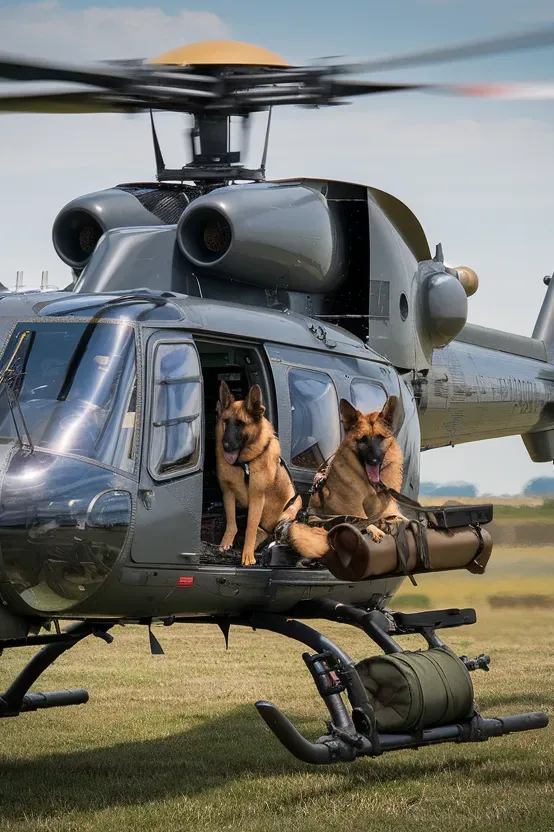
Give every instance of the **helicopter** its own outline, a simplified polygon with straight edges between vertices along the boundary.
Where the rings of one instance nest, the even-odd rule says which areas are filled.
[[[474,703],[469,671],[488,668],[489,657],[455,657],[436,632],[476,622],[474,609],[452,609],[408,614],[391,610],[390,602],[407,577],[403,570],[362,580],[341,580],[324,563],[309,569],[285,545],[264,544],[253,567],[240,566],[240,553],[218,551],[225,520],[215,469],[216,404],[221,381],[240,399],[257,383],[296,490],[306,498],[318,467],[335,451],[343,436],[338,403],[343,397],[364,413],[379,411],[391,396],[400,403],[396,436],[403,455],[403,495],[418,505],[420,451],[501,436],[521,436],[533,461],[554,461],[554,281],[550,282],[531,338],[468,324],[468,300],[479,288],[473,269],[446,265],[441,244],[433,254],[416,214],[394,195],[360,183],[310,178],[267,180],[265,174],[271,116],[274,106],[332,107],[356,96],[412,89],[450,94],[537,97],[537,87],[352,81],[350,75],[553,44],[554,27],[522,34],[356,64],[294,66],[265,48],[231,41],[204,42],[181,47],[157,57],[77,66],[0,54],[0,79],[20,82],[51,81],[77,85],[78,89],[0,94],[0,111],[53,113],[150,112],[157,181],[125,183],[71,200],[58,214],[52,228],[53,246],[73,275],[64,291],[0,293],[0,651],[35,645],[41,648],[0,696],[0,717],[88,702],[87,690],[28,692],[54,660],[90,635],[111,642],[116,625],[131,623],[147,626],[152,653],[164,653],[151,625],[214,623],[228,639],[230,625],[277,632],[312,649],[302,656],[331,715],[326,734],[311,743],[273,703],[255,703],[267,725],[294,756],[318,765],[444,742],[475,742],[513,732],[545,728],[549,717],[540,711],[493,719],[481,716]],[[362,678],[361,666],[306,621],[335,620],[361,629],[391,662],[422,656],[449,658],[463,676],[467,695],[461,707],[387,731]],[[192,114],[191,161],[176,170],[166,168],[155,127],[154,110]],[[269,113],[261,166],[247,169],[230,143],[230,118],[240,116],[247,131],[251,113]],[[428,650],[408,654],[393,636],[420,634]],[[492,506],[467,508],[468,524],[492,519]],[[543,84],[538,93],[552,97],[553,85]]]

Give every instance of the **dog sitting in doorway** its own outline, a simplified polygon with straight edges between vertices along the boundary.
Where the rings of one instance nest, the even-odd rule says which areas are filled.
[[[270,534],[281,520],[294,520],[302,505],[301,497],[297,493],[289,473],[281,458],[280,444],[270,421],[266,418],[260,385],[252,385],[245,400],[235,400],[227,384],[223,380],[220,385],[216,429],[216,467],[219,484],[222,491],[226,522],[226,528],[219,550],[231,549],[237,532],[236,515],[236,504],[247,509],[246,531],[241,560],[243,567],[256,564],[254,553],[257,545]]]

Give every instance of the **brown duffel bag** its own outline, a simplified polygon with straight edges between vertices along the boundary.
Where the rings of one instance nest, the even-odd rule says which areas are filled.
[[[398,526],[396,534],[389,534],[377,542],[350,523],[339,523],[328,532],[329,552],[324,556],[323,560],[330,572],[340,580],[358,581],[377,576],[408,575],[415,584],[411,574],[433,571],[455,570],[464,568],[477,575],[484,572],[492,551],[493,542],[490,534],[478,525],[466,526],[450,530],[427,528],[415,520]]]

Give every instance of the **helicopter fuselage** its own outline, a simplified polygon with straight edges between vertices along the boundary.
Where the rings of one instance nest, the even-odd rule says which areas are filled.
[[[0,404],[0,545],[2,560],[0,639],[21,638],[23,621],[58,618],[138,620],[189,616],[240,615],[256,609],[286,613],[303,601],[331,597],[336,601],[379,608],[391,598],[405,579],[398,577],[349,583],[337,580],[325,569],[302,569],[291,566],[245,568],[216,553],[224,527],[220,492],[215,473],[215,407],[220,381],[224,379],[238,398],[258,383],[297,489],[305,494],[320,463],[334,452],[341,438],[339,402],[343,396],[364,412],[380,409],[388,395],[400,396],[403,414],[397,435],[404,457],[403,493],[417,499],[419,484],[419,452],[427,431],[444,444],[532,430],[544,419],[544,408],[554,398],[553,367],[538,356],[512,357],[509,373],[501,351],[457,340],[438,353],[424,389],[413,373],[401,374],[356,337],[337,327],[325,325],[324,341],[306,316],[178,295],[79,295],[67,293],[3,296],[2,337],[4,344],[1,370],[11,363],[11,381],[2,380]],[[458,418],[453,419],[449,399],[453,398]],[[511,379],[509,388],[499,382],[506,374]],[[504,389],[504,407],[497,392]]]
[[[61,210],[52,230],[57,252],[78,274],[69,291],[5,294],[0,297],[0,570],[0,642],[26,637],[30,623],[62,618],[143,621],[176,617],[236,616],[257,610],[287,614],[302,602],[326,599],[372,608],[384,606],[405,579],[397,575],[351,583],[339,580],[324,568],[307,569],[272,555],[249,569],[217,550],[226,526],[215,462],[215,425],[218,390],[223,379],[237,399],[245,397],[251,384],[258,383],[296,488],[306,495],[318,467],[333,454],[343,437],[338,404],[343,397],[364,413],[380,410],[389,394],[401,401],[397,435],[403,457],[403,494],[418,498],[420,450],[499,436],[522,435],[533,460],[554,460],[554,285],[549,286],[533,339],[467,325],[467,288],[457,271],[445,266],[440,245],[433,259],[418,218],[394,196],[358,184],[304,179],[215,188],[200,195],[186,186],[126,185],[78,198]]]

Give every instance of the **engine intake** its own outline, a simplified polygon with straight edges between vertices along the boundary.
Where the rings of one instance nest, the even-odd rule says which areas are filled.
[[[188,258],[197,265],[213,265],[219,262],[229,249],[231,245],[233,237],[230,223],[220,211],[214,208],[206,206],[200,208],[193,212],[187,222],[184,233],[186,242],[181,245],[182,250],[186,249],[188,253]]]
[[[252,185],[220,188],[197,199],[185,209],[177,228],[177,240],[182,253],[195,266],[232,279],[268,288],[276,287],[293,291],[327,293],[336,288],[345,277],[344,237],[333,205],[320,192],[301,184],[256,183]]]

